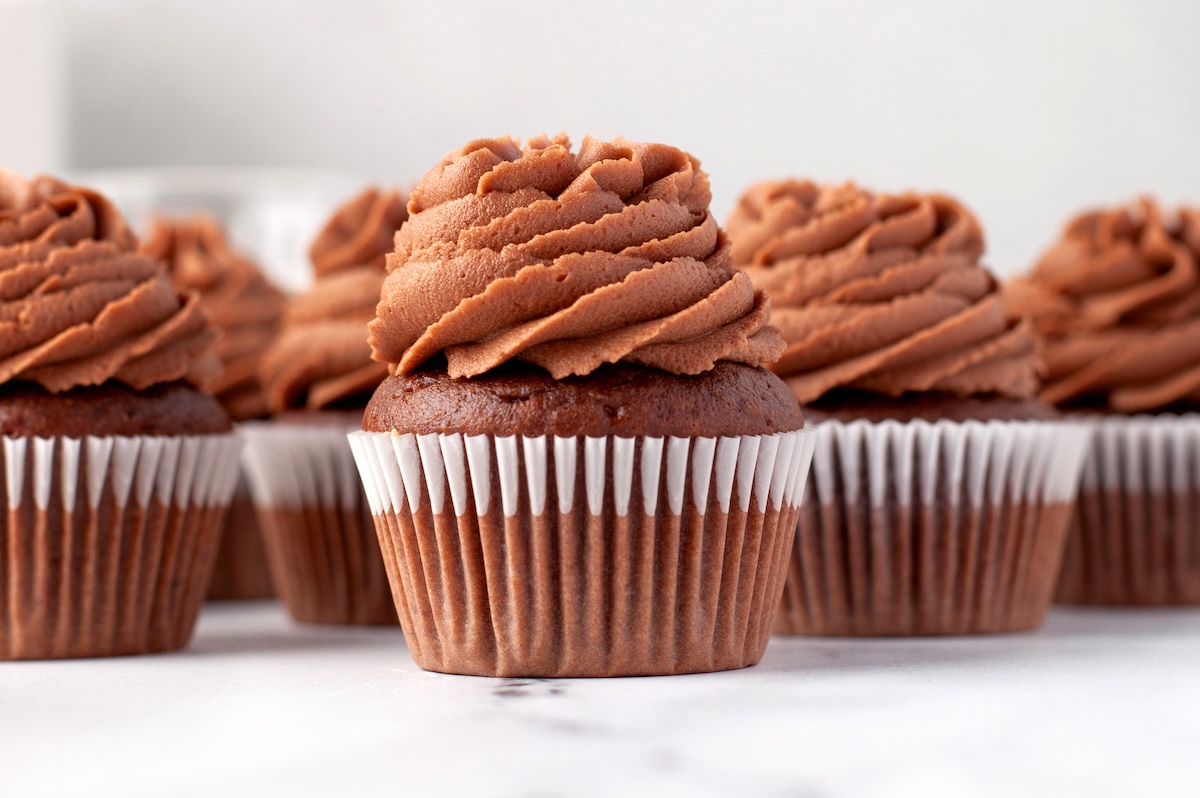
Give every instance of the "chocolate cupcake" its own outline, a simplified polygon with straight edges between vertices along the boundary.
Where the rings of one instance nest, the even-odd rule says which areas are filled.
[[[733,259],[774,302],[773,318],[788,346],[772,368],[785,380],[817,430],[817,447],[776,631],[789,634],[844,635],[910,635],[1008,631],[1038,626],[1051,600],[1087,435],[1031,399],[1037,387],[1035,341],[1028,324],[1009,322],[995,279],[978,263],[984,248],[981,227],[968,209],[945,195],[876,195],[849,184],[836,187],[789,181],[756,185],[741,198],[729,222]]]
[[[398,366],[370,400],[360,433],[350,436],[377,526],[400,619],[413,657],[422,668],[453,673],[531,677],[647,675],[722,670],[755,664],[763,654],[779,595],[812,443],[798,407],[781,381],[760,366],[783,349],[777,333],[767,325],[768,303],[729,263],[727,244],[709,210],[709,181],[693,157],[665,145],[586,139],[576,153],[565,139],[538,137],[521,145],[508,138],[475,141],[449,155],[425,176],[409,201],[410,218],[398,235],[371,338],[375,359]]]
[[[140,251],[164,262],[177,290],[194,292],[216,335],[213,350],[222,363],[222,375],[209,387],[236,423],[264,417],[267,413],[266,399],[257,375],[260,360],[278,332],[285,304],[285,296],[268,282],[256,265],[229,244],[216,218],[200,215],[181,219],[155,218]],[[274,596],[255,511],[244,479],[239,479],[223,532],[208,599],[260,599]]]
[[[1046,369],[1040,398],[1086,420],[1091,431],[1093,452],[1086,465],[1056,598],[1067,603],[1134,605],[1200,604],[1200,414],[1200,209],[1184,207],[1168,214],[1150,199],[1129,205],[1087,212],[1073,219],[1028,276],[1013,280],[1006,290],[1012,313],[1031,317],[1044,341]]]
[[[136,252],[137,241],[116,209],[98,194],[43,176],[31,181],[0,171],[0,288],[5,302],[0,322],[0,456],[4,473],[0,488],[5,512],[0,519],[0,659],[64,658],[146,653],[180,648],[189,641],[210,577],[221,525],[233,491],[239,443],[220,404],[196,388],[219,376],[220,363],[210,350],[213,337],[195,296],[176,293],[159,261]]]
[[[294,619],[308,622],[358,624],[396,624],[396,617],[372,521],[346,438],[347,431],[358,429],[367,400],[388,373],[386,365],[372,360],[366,336],[385,276],[385,256],[392,250],[394,234],[408,214],[398,191],[365,190],[336,211],[309,249],[316,277],[313,287],[289,303],[282,331],[261,362],[260,375],[274,419],[269,423],[243,425],[247,446],[244,460],[263,531],[274,583]]]

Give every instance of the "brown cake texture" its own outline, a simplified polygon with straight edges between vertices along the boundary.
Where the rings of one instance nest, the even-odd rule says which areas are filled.
[[[271,414],[270,422],[246,425],[246,460],[258,465],[248,476],[262,531],[272,580],[292,617],[303,622],[388,625],[397,622],[374,529],[361,488],[352,496],[336,486],[356,480],[344,433],[358,427],[365,404],[388,372],[385,365],[372,360],[366,325],[372,319],[385,275],[384,262],[396,231],[408,214],[399,190],[367,187],[335,210],[312,243],[309,253],[315,276],[313,287],[289,302],[280,334],[262,358],[259,373]],[[298,493],[296,479],[304,480],[303,496]]]
[[[576,151],[565,138],[541,136],[521,144],[508,138],[477,140],[446,156],[414,189],[370,333],[374,356],[393,370],[371,399],[355,444],[406,640],[418,665],[441,672],[498,676],[606,676],[684,673],[746,667],[762,657],[779,594],[806,462],[802,413],[785,385],[763,367],[783,346],[767,319],[770,303],[729,263],[728,244],[709,211],[709,181],[694,157],[666,145],[585,139]]]
[[[236,467],[237,444],[226,411],[204,390],[220,376],[220,362],[210,350],[214,337],[194,295],[173,288],[160,262],[137,252],[137,240],[114,206],[97,193],[46,176],[28,180],[0,170],[0,283],[4,289],[5,312],[0,320],[0,468],[0,501],[0,660],[123,655],[171,650],[187,645],[208,583]]]
[[[1200,349],[1200,208],[1185,205],[1170,209],[1147,197],[1138,201],[1086,211],[1071,219],[1029,273],[1013,279],[1005,289],[1012,314],[1031,318],[1040,337],[1047,365],[1040,395],[1092,429],[1092,455],[1087,459],[1056,598],[1062,603],[1142,606],[1200,604],[1200,492],[1194,453],[1200,436]]]
[[[1063,545],[1068,504],[1035,478],[1023,458],[1052,462],[1057,449],[1078,453],[1068,462],[1054,462],[1048,469],[1077,470],[1082,446],[1064,444],[1059,413],[1035,398],[1038,364],[1031,325],[1007,314],[997,281],[981,263],[984,235],[977,218],[957,200],[941,194],[874,193],[853,184],[829,185],[790,180],[761,183],[745,191],[728,223],[734,260],[773,301],[772,317],[787,345],[781,357],[769,367],[783,378],[817,430],[818,442],[776,631],[789,634],[836,635],[908,635],[974,633],[1028,629],[1040,624],[1047,609]],[[1044,424],[1041,445],[1022,431],[1028,423]]]

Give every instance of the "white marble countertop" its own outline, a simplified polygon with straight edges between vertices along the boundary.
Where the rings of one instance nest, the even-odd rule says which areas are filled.
[[[208,606],[191,648],[178,654],[87,661],[0,663],[0,797],[37,796],[452,796],[789,796],[1151,796],[1200,795],[1200,610],[1116,611],[1055,609],[1040,633],[977,638],[876,640],[774,639],[759,667],[724,674],[613,680],[499,680],[429,674],[414,666],[398,630],[300,627],[271,603]]]

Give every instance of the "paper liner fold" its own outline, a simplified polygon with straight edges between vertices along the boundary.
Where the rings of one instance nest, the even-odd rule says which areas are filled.
[[[996,632],[1033,628],[1041,623],[1052,596],[1087,443],[1087,429],[1067,422],[975,421],[825,422],[816,426],[816,450],[775,632],[802,635],[921,635]]]
[[[347,428],[340,424],[312,425],[263,422],[240,425],[246,441],[243,464],[259,518],[271,579],[290,614],[298,621],[313,623],[349,624],[395,624],[397,619],[377,536],[347,439]]]
[[[207,595],[207,600],[253,600],[268,599],[275,596],[264,549],[263,537],[249,488],[243,475],[239,477],[221,535],[212,578]]]
[[[1091,436],[1092,452],[1085,465],[1076,509],[1069,534],[1056,600],[1065,603],[1120,605],[1167,605],[1200,604],[1200,414],[1163,416],[1096,417],[1086,420]]]
[[[726,438],[569,438],[353,433],[350,438],[378,531],[400,619],[414,659],[423,668],[450,673],[528,677],[645,675],[711,671],[749,666],[761,659],[782,587],[786,554],[793,538],[800,494],[815,440],[807,430],[773,435]]]
[[[0,456],[5,477],[0,489],[4,512],[0,533],[0,660],[105,656],[181,649],[189,640],[209,582],[221,525],[233,491],[240,440],[231,435],[56,438],[0,438]]]

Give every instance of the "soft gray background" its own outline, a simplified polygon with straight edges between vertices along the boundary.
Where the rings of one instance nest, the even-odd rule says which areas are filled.
[[[876,189],[940,189],[956,194],[979,213],[989,234],[990,262],[1001,273],[1024,268],[1070,213],[1087,204],[1109,203],[1150,191],[1172,201],[1200,197],[1200,2],[1014,1],[986,4],[948,0],[892,2],[686,2],[488,3],[362,0],[0,0],[0,109],[29,107],[25,133],[0,132],[0,161],[29,169],[191,165],[313,166],[351,170],[357,177],[412,182],[446,152],[477,136],[565,131],[577,140],[585,133],[671,142],[696,154],[713,176],[715,211],[724,220],[739,191],[752,180],[790,174],[835,181],[853,178]],[[42,54],[15,56],[17,42]]]

